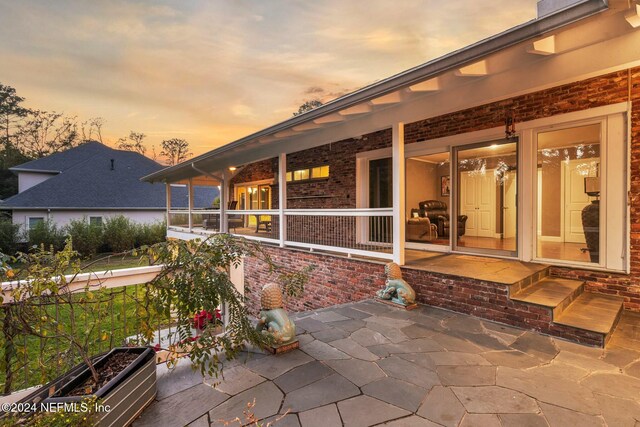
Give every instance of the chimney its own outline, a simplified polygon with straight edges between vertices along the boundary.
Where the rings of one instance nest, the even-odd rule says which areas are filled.
[[[111,159],[110,161],[111,165],[110,170],[113,170],[111,171],[115,170],[115,159]]]
[[[585,0],[539,0],[537,3],[537,15],[538,19],[554,14],[584,1]]]

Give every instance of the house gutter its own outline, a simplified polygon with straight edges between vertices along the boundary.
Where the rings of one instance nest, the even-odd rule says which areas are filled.
[[[608,9],[608,0],[585,0],[567,9],[525,23],[483,40],[370,85],[309,111],[203,154],[190,160],[192,167],[197,163],[225,153],[253,141],[345,109],[364,102],[377,98],[436,76],[448,70],[465,66],[491,54],[594,15]],[[143,181],[154,182],[185,171],[188,167],[188,163],[181,163],[143,177]]]

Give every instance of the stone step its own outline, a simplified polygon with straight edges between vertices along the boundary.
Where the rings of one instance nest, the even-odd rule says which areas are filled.
[[[554,277],[545,277],[545,278],[522,289],[509,297],[513,300],[545,307],[553,309],[553,315],[555,319],[558,316],[583,292],[584,286],[584,282],[576,280],[558,278]]]
[[[603,334],[605,343],[615,327],[622,311],[623,301],[622,297],[613,296],[584,292],[577,298],[556,318],[554,318],[554,323]]]
[[[543,280],[549,276],[549,266],[544,265],[540,265],[537,271],[518,281],[510,284],[509,289],[510,295],[514,295],[529,287],[538,282]]]

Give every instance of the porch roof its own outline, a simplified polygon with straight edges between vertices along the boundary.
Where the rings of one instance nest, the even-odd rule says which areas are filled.
[[[500,53],[508,53],[504,59],[499,61],[502,69],[522,65],[523,57],[556,54],[553,40],[547,40],[555,31],[611,8],[606,0],[582,0],[561,11],[538,18],[370,85],[332,101],[322,106],[274,125],[179,164],[145,176],[143,180],[151,182],[171,182],[203,174],[202,170],[213,172],[223,171],[232,166],[238,166],[276,156],[279,152],[289,153],[338,140],[326,136],[321,143],[317,137],[312,143],[302,143],[300,138],[355,121],[379,111],[408,102],[440,90],[444,82],[448,89],[469,84],[469,79],[455,79],[455,77],[486,77],[489,73],[485,60]],[[391,125],[383,120],[369,119],[366,131],[371,132],[387,128]],[[341,139],[360,135],[355,128],[354,133]],[[592,39],[584,43],[592,44],[602,40]],[[519,46],[513,53],[508,49],[515,46]],[[529,58],[526,62],[538,60]],[[620,4],[618,8],[627,7]]]

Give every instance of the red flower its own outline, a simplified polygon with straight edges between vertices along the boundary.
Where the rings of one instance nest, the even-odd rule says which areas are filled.
[[[197,329],[204,329],[205,326],[213,320],[213,315],[209,312],[205,310],[200,311],[202,312],[197,313],[194,317],[193,324],[194,322],[194,327]],[[217,317],[217,312],[216,314],[216,318],[219,318]]]
[[[155,352],[159,352],[161,350],[161,346],[160,343],[157,343],[153,348]]]

